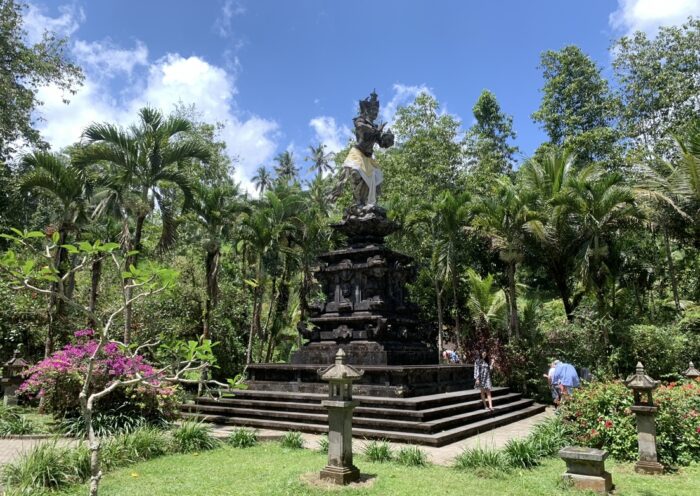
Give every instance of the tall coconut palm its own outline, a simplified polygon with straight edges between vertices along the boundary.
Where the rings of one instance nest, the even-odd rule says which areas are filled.
[[[257,191],[262,195],[268,190],[272,187],[272,177],[266,167],[260,166],[256,171],[256,175],[252,177],[252,181],[255,185]]]
[[[506,305],[504,292],[496,287],[493,276],[489,274],[484,278],[480,277],[473,269],[469,268],[466,272],[466,279],[469,292],[469,296],[467,304],[472,322],[476,331],[477,341],[487,341],[495,327],[499,327],[505,325],[505,311]]]
[[[299,171],[295,164],[293,153],[288,150],[286,150],[276,156],[274,159],[277,164],[275,167],[275,171],[279,180],[288,183],[296,180]]]
[[[333,152],[326,153],[325,151],[326,145],[321,143],[317,146],[309,145],[309,151],[310,155],[306,157],[306,161],[311,161],[310,171],[315,173],[316,177],[321,177],[326,172],[331,172],[334,168],[330,162],[334,156]]]
[[[186,164],[192,159],[206,161],[210,156],[210,150],[198,140],[188,138],[186,134],[192,130],[192,124],[189,120],[175,116],[164,117],[160,111],[146,106],[139,111],[139,122],[126,130],[110,123],[92,124],[82,133],[87,144],[80,154],[80,162],[85,163],[104,162],[109,173],[104,186],[111,191],[111,198],[122,203],[124,215],[123,243],[132,251],[137,252],[126,263],[136,265],[138,261],[138,252],[142,250],[143,229],[147,216],[157,208],[161,213],[162,227],[158,248],[163,251],[174,244],[176,223],[174,217],[173,188],[178,188],[183,193],[186,203],[191,203],[192,195],[190,182],[184,170]],[[124,341],[128,343],[131,335],[132,305],[128,304],[125,312],[124,327]],[[129,301],[131,293],[127,283],[124,293],[125,301]],[[134,231],[131,235],[130,220],[134,220]]]
[[[476,214],[472,224],[489,238],[492,248],[497,251],[501,260],[506,264],[508,285],[507,290],[507,296],[509,307],[509,332],[512,336],[519,337],[519,325],[517,305],[516,276],[517,266],[524,258],[526,232],[537,228],[535,213],[529,208],[526,193],[518,190],[508,177],[504,177],[498,180],[492,194],[478,199],[474,207]]]
[[[55,230],[58,234],[58,246],[69,244],[69,233],[79,234],[80,224],[87,221],[86,210],[91,190],[91,186],[85,170],[70,162],[65,156],[42,151],[38,151],[24,156],[22,160],[24,166],[31,170],[22,178],[21,187],[22,191],[37,191],[62,205],[57,217]],[[45,343],[45,355],[48,356],[53,352],[55,336],[55,320],[63,315],[64,309],[63,301],[57,296],[52,295],[49,301],[47,335]],[[62,277],[69,269],[68,253],[65,248],[57,248],[54,263]],[[69,297],[72,287],[72,281],[68,281],[68,285],[64,287],[63,283],[52,283],[54,295],[62,293]]]

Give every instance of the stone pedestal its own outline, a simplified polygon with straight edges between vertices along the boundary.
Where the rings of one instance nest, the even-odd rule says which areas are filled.
[[[644,406],[634,406],[630,408],[636,415],[637,428],[638,434],[639,460],[635,465],[635,472],[654,475],[663,473],[663,465],[658,462],[656,447],[656,434],[655,415],[658,407]]]
[[[559,455],[567,465],[567,470],[562,476],[563,480],[570,483],[578,489],[598,492],[604,494],[612,490],[613,487],[611,474],[605,471],[604,462],[608,455],[606,451],[591,448],[570,446],[560,450]]]
[[[3,406],[15,406],[18,404],[16,394],[17,389],[22,382],[22,378],[3,378],[1,383],[3,392]]]
[[[360,477],[359,469],[353,465],[352,442],[352,411],[360,403],[356,401],[340,401],[324,400],[321,404],[328,409],[329,433],[328,464],[320,473],[320,478],[336,484],[343,485],[358,481]]]

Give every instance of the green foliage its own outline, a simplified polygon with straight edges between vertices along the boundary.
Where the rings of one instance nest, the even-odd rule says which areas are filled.
[[[81,84],[83,77],[81,69],[72,63],[67,55],[67,39],[57,37],[55,33],[46,31],[40,41],[33,43],[27,41],[22,12],[26,5],[20,1],[7,0],[0,3],[0,38],[4,41],[0,46],[0,72],[3,76],[0,80],[0,94],[3,100],[3,111],[0,117],[0,159],[5,158],[14,151],[12,144],[17,140],[23,140],[35,145],[42,143],[32,115],[42,103],[37,96],[39,88],[54,85],[65,94],[72,93]]]
[[[38,430],[34,423],[23,415],[15,408],[11,407],[7,407],[0,405],[0,437],[16,435],[34,434]]]
[[[685,368],[684,353],[688,345],[688,337],[685,333],[679,332],[678,327],[674,325],[659,326],[653,325],[634,325],[629,328],[628,338],[629,342],[621,351],[622,355],[627,355],[626,368],[631,371],[638,361],[642,361],[648,374],[655,378],[675,377]]]
[[[141,427],[131,432],[120,434],[109,438],[101,445],[101,453],[102,465],[105,471],[158,457],[169,453],[171,446],[171,442],[164,430],[152,427]]]
[[[506,459],[502,452],[494,449],[477,446],[476,447],[464,449],[455,459],[455,467],[460,470],[469,471],[475,471],[477,475],[481,475],[489,477],[501,475],[510,469]]]
[[[539,447],[528,439],[511,439],[506,444],[503,450],[504,455],[509,465],[516,468],[520,468],[529,469],[539,464],[540,452]]]
[[[27,495],[34,494],[34,490],[57,489],[80,482],[88,476],[89,472],[86,468],[86,450],[61,447],[55,441],[38,444],[33,447],[16,461],[6,465],[3,469],[4,484]]]
[[[416,446],[407,446],[399,449],[396,454],[395,457],[396,462],[402,465],[416,467],[426,467],[429,463],[427,453],[423,450]]]
[[[328,434],[323,434],[318,441],[319,451],[323,453],[327,453],[329,448],[329,443]]]
[[[235,428],[231,433],[226,440],[227,443],[232,446],[238,448],[246,448],[254,446],[258,443],[258,439],[257,432],[253,430],[244,428]]]
[[[185,421],[172,431],[173,447],[176,452],[183,453],[198,452],[216,448],[220,443],[213,437],[210,426],[201,422]]]
[[[637,437],[634,416],[630,408],[633,403],[632,393],[620,382],[595,383],[576,391],[571,400],[562,406],[562,417],[567,431],[571,434],[574,444],[607,449],[613,457],[621,460],[634,460],[637,455]],[[660,462],[669,465],[683,465],[700,460],[700,413],[700,383],[696,381],[688,381],[680,383],[670,383],[655,390],[654,395],[655,406],[659,408],[656,418],[657,434],[657,450]]]
[[[111,411],[101,412],[98,411],[93,414],[92,421],[92,425],[96,435],[100,438],[123,433],[130,433],[150,426],[164,428],[167,424],[167,419],[160,417],[150,418],[136,414],[132,412]],[[61,418],[58,428],[65,435],[83,439],[87,438],[88,428],[82,416],[69,416]]]
[[[393,460],[396,457],[389,445],[386,441],[371,441],[364,446],[363,453],[370,461],[382,463]]]
[[[282,437],[280,441],[280,445],[284,448],[291,449],[302,449],[304,446],[304,441],[300,432],[294,431],[290,431],[285,433]]]

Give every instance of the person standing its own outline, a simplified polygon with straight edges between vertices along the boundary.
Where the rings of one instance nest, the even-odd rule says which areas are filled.
[[[474,371],[475,387],[480,389],[482,403],[485,409],[493,411],[492,396],[492,392],[491,371],[494,365],[494,359],[489,357],[487,352],[485,350],[480,353],[474,365]]]
[[[557,408],[559,404],[560,398],[560,393],[558,385],[555,384],[553,380],[556,367],[560,364],[560,360],[554,360],[550,365],[549,371],[544,376],[547,380],[550,391],[555,408]]]

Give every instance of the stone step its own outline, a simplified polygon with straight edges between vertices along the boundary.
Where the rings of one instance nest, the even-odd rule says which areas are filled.
[[[320,403],[287,402],[237,398],[199,398],[196,405],[203,411],[211,413],[229,413],[234,415],[237,409],[244,408],[265,411],[294,412],[304,412],[325,414],[326,410]],[[469,401],[445,405],[424,410],[407,410],[395,408],[384,408],[359,406],[354,411],[354,417],[360,417],[381,418],[422,422],[475,410],[481,409],[482,403],[479,399]],[[522,396],[518,393],[509,393],[496,396],[492,399],[496,405],[519,400]]]
[[[354,396],[353,400],[358,400],[363,407],[398,408],[405,410],[423,410],[456,403],[476,400],[480,398],[480,392],[477,388],[458,391],[406,398],[398,398],[367,396]],[[285,391],[245,389],[236,391],[231,399],[241,399],[262,400],[280,402],[292,402],[320,404],[321,401],[327,398],[327,394],[293,392]],[[493,397],[508,394],[510,389],[503,387],[494,387],[492,393]],[[208,400],[205,398],[200,398],[199,401]]]
[[[413,420],[401,420],[386,418],[382,416],[364,416],[357,413],[353,416],[353,426],[393,431],[433,433],[449,429],[458,425],[476,421],[496,414],[483,409],[473,409],[469,412],[438,419],[426,422]],[[209,414],[225,415],[236,418],[261,418],[275,420],[283,419],[288,421],[304,423],[316,423],[323,424],[327,423],[327,415],[325,411],[320,411],[316,413],[287,411],[263,409],[245,408],[226,406],[195,405],[187,410]],[[534,402],[531,400],[517,400],[500,405],[495,403],[495,409],[499,414],[529,406]]]
[[[503,406],[495,407],[491,416],[436,433],[423,433],[396,431],[358,427],[353,426],[353,436],[358,438],[377,439],[439,447],[482,432],[543,412],[545,409],[545,405],[532,404],[529,406],[511,411],[506,411]],[[230,417],[226,415],[211,415],[196,413],[182,412],[183,417],[224,424],[244,426],[248,427],[298,431],[316,433],[327,433],[327,424],[316,422],[297,422],[286,420],[274,420],[257,418],[237,417]]]

